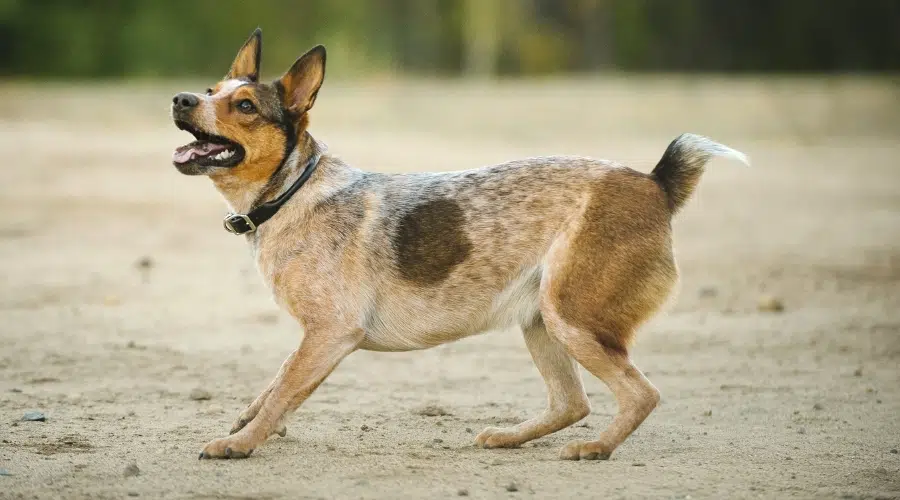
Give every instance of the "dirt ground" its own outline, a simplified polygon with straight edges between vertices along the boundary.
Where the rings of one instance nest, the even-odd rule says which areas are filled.
[[[171,150],[189,137],[168,122],[169,97],[177,90],[203,90],[207,83],[116,86],[2,85],[0,144],[4,152],[0,188],[0,497],[7,498],[527,498],[900,498],[900,88],[887,83],[853,80],[810,81],[698,80],[676,77],[488,84],[433,82],[326,83],[314,110],[312,132],[355,166],[382,171],[453,170],[539,154],[579,154],[618,160],[648,172],[678,132],[702,133],[750,154],[753,168],[718,159],[711,164],[694,198],[675,222],[675,244],[682,275],[679,297],[640,332],[633,357],[663,393],[662,405],[608,461],[559,462],[557,452],[569,439],[592,439],[611,421],[616,404],[601,382],[584,373],[594,410],[582,423],[514,450],[480,450],[472,442],[484,426],[514,424],[543,410],[545,388],[517,331],[494,332],[426,351],[395,354],[360,352],[349,357],[289,422],[287,438],[273,438],[246,461],[197,461],[203,443],[226,434],[237,413],[265,386],[300,338],[299,328],[275,306],[259,279],[245,243],[220,228],[225,206],[206,179],[181,177],[170,164]],[[783,312],[759,310],[767,296],[783,303]],[[46,422],[20,421],[27,411],[42,411]],[[422,415],[427,405],[437,405],[446,415]],[[192,390],[208,391],[210,400],[193,400]]]

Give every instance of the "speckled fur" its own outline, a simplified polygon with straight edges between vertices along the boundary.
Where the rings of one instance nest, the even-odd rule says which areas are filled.
[[[482,447],[513,447],[568,426],[584,417],[591,409],[575,364],[579,363],[609,386],[619,402],[619,413],[597,441],[569,443],[560,454],[565,459],[605,459],[644,420],[660,399],[656,389],[629,360],[628,348],[637,328],[664,303],[677,279],[670,228],[672,214],[690,194],[709,155],[688,155],[700,151],[722,154],[694,136],[682,136],[653,173],[647,175],[611,162],[578,157],[538,157],[467,171],[394,175],[371,173],[349,167],[306,132],[308,107],[296,116],[297,145],[285,161],[277,146],[290,142],[277,127],[229,123],[227,111],[217,111],[218,132],[245,145],[250,160],[232,169],[212,173],[214,182],[232,209],[243,212],[281,192],[297,178],[311,156],[322,155],[308,183],[273,217],[246,238],[273,298],[299,322],[305,332],[300,347],[287,359],[273,382],[240,416],[229,437],[211,441],[200,457],[246,457],[270,435],[283,432],[285,419],[353,350],[402,351],[428,348],[490,330],[520,326],[535,363],[548,385],[549,408],[543,415],[506,429],[488,428],[475,439]],[[305,73],[282,77],[283,91],[270,93],[267,110],[276,97],[289,117],[293,100],[314,102],[324,71],[324,48],[319,69],[306,62]],[[258,40],[250,39],[228,74],[231,79],[258,72]],[[266,158],[259,158],[253,144],[265,144]],[[248,92],[247,86],[238,86],[230,92]]]

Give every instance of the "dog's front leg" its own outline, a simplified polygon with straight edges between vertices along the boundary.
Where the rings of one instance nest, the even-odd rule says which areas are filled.
[[[284,376],[286,370],[291,364],[299,351],[294,349],[283,363],[276,376],[269,384],[267,388],[260,393],[257,397],[239,416],[232,426],[229,434],[234,434],[239,431],[255,418],[266,399],[273,389]],[[286,426],[283,418],[278,427],[274,429],[274,433],[282,436],[286,435]]]
[[[363,332],[354,330],[345,331],[339,333],[334,331],[308,331],[300,346],[285,362],[253,419],[237,432],[227,437],[214,440],[207,444],[200,454],[200,458],[246,458],[276,430],[285,414],[297,408],[324,380],[345,357],[356,349],[363,336]]]

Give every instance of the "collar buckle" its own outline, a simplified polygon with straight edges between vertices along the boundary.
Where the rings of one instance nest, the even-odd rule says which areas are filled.
[[[229,232],[236,235],[247,234],[256,231],[257,227],[248,215],[242,214],[229,213],[223,220],[223,227]]]

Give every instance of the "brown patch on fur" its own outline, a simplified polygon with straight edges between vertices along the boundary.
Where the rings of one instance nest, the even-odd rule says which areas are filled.
[[[565,253],[563,263],[550,285],[549,295],[560,315],[566,322],[592,333],[599,344],[611,355],[627,354],[627,350],[636,328],[652,314],[664,301],[677,277],[670,241],[670,221],[666,197],[655,182],[646,175],[629,169],[614,169],[602,178],[592,191]]]
[[[396,263],[402,277],[410,281],[423,285],[433,285],[446,279],[454,268],[466,260],[473,247],[464,230],[465,218],[463,211],[457,203],[448,199],[437,199],[420,204],[404,215],[400,221],[392,243],[396,254]]]
[[[279,170],[273,171],[264,187],[260,190],[251,206],[255,207],[277,196],[284,188],[286,180],[290,174],[289,170],[284,167]],[[301,136],[298,140],[296,146],[300,152],[298,158],[312,158],[316,153],[316,149],[314,141],[310,135],[304,132],[309,122],[308,115],[303,115],[300,120],[300,125],[298,126]],[[307,164],[300,165],[301,169],[305,169]]]
[[[283,158],[287,139],[282,128],[257,114],[249,115],[235,110],[235,103],[241,101],[239,98],[218,101],[216,108],[217,122],[219,134],[238,143],[244,148],[245,153],[244,162],[214,177],[229,177],[239,182],[251,184],[267,180],[272,174]]]
[[[278,95],[270,86],[256,85],[246,85],[237,88],[231,95],[217,101],[215,112],[219,134],[241,144],[245,152],[244,161],[236,167],[212,176],[213,180],[224,184],[240,186],[253,185],[268,181],[272,176],[287,152],[285,147],[288,139],[282,124],[276,121],[278,116],[267,116],[272,114],[269,109],[276,105],[269,101]],[[238,110],[235,105],[245,99],[249,99],[260,112],[248,114]],[[304,134],[308,124],[308,118],[305,113],[298,121],[295,130],[299,137]]]

